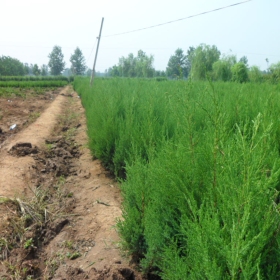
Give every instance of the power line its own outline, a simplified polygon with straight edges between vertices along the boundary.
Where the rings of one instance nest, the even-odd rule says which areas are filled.
[[[103,38],[108,37],[110,37],[122,35],[130,33],[138,32],[144,30],[153,28],[169,24],[180,21],[188,19],[202,15],[214,12],[225,9],[235,6],[240,5],[253,0],[247,0],[242,2],[241,2],[218,8],[204,12],[197,14],[196,14],[182,18],[167,22],[159,24],[146,27],[129,31],[103,36]]]
[[[93,51],[97,45],[98,40],[98,36],[96,39],[95,45],[92,49],[90,54],[87,60],[86,59],[86,64],[88,62],[91,56]]]

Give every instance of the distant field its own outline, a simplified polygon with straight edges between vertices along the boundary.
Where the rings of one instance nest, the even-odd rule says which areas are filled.
[[[71,77],[68,78],[64,76],[0,76],[0,87],[16,87],[21,88],[42,87],[61,87],[66,85],[71,81],[74,79]]]
[[[68,81],[44,80],[46,81],[0,81],[0,87],[14,87],[23,88],[40,87],[60,87],[64,86],[68,84]]]
[[[73,77],[68,77],[70,78],[63,76],[1,76],[0,74],[0,81],[69,81],[71,78],[71,81]]]
[[[93,154],[102,160],[104,164],[122,180],[123,206],[123,221],[118,222],[118,228],[122,236],[124,248],[139,259],[144,272],[152,271],[160,275],[161,279],[280,279],[280,216],[279,212],[280,168],[280,85],[245,83],[247,84],[174,81],[162,81],[139,79],[95,79],[93,88],[89,88],[89,79],[77,78],[74,82],[75,89],[79,94],[86,111],[88,126],[89,143]]]

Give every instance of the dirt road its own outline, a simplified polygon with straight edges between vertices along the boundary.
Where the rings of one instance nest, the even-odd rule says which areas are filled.
[[[116,228],[116,219],[121,217],[121,195],[114,177],[104,169],[98,160],[93,160],[87,145],[86,123],[84,111],[79,98],[72,88],[68,87],[61,91],[48,96],[43,106],[36,107],[41,102],[41,98],[29,100],[25,103],[18,100],[0,100],[11,104],[17,104],[14,115],[8,110],[8,117],[2,113],[0,121],[0,134],[9,136],[2,138],[0,153],[0,214],[2,218],[0,222],[0,278],[15,279],[144,279],[129,263],[129,259],[122,254],[119,244],[120,240]],[[24,122],[24,117],[19,112],[25,111],[30,113],[31,106],[42,109],[35,122],[27,126],[19,125],[20,131],[10,132],[7,117],[15,121],[18,113],[18,121]]]

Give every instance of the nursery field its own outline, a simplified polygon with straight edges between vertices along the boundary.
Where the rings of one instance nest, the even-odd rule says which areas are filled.
[[[62,87],[66,85],[71,81],[73,80],[70,76],[68,80],[68,78],[63,76],[0,76],[0,88],[7,88],[11,87],[18,88],[31,88],[36,87],[40,88],[53,87]]]
[[[179,81],[162,81],[139,79],[96,79],[91,89],[87,78],[75,78],[74,86],[79,95],[86,110],[88,132],[92,154],[102,160],[103,164],[120,179],[123,198],[123,218],[118,223],[118,229],[121,235],[123,247],[139,262],[143,273],[157,275],[162,279],[280,279],[280,237],[279,233],[280,219],[279,207],[280,173],[280,85],[248,83],[244,84]]]

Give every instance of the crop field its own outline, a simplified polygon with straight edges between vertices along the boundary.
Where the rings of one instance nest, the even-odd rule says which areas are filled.
[[[72,80],[72,77],[69,77],[69,80],[67,77],[63,76],[1,76],[0,74],[0,81],[67,81],[67,82]]]
[[[86,113],[90,146],[93,155],[101,159],[104,165],[118,176],[124,198],[123,207],[123,219],[118,222],[118,229],[122,237],[124,249],[138,259],[143,271],[156,273],[163,279],[280,279],[280,236],[279,232],[280,220],[279,206],[280,174],[280,85],[248,83],[243,84],[218,82],[162,81],[139,79],[96,79],[92,88],[89,85],[89,80],[84,78],[76,78],[74,82],[75,89],[81,97]]]
[[[23,88],[42,87],[62,87],[68,84],[68,82],[66,81],[0,81],[0,87],[14,87]]]
[[[47,77],[39,76],[0,76],[0,88],[4,87],[7,88],[13,87],[14,88],[31,88],[35,87],[39,88],[56,87],[62,87],[68,84],[72,79],[72,78],[67,79],[69,78],[62,76],[45,76]]]

